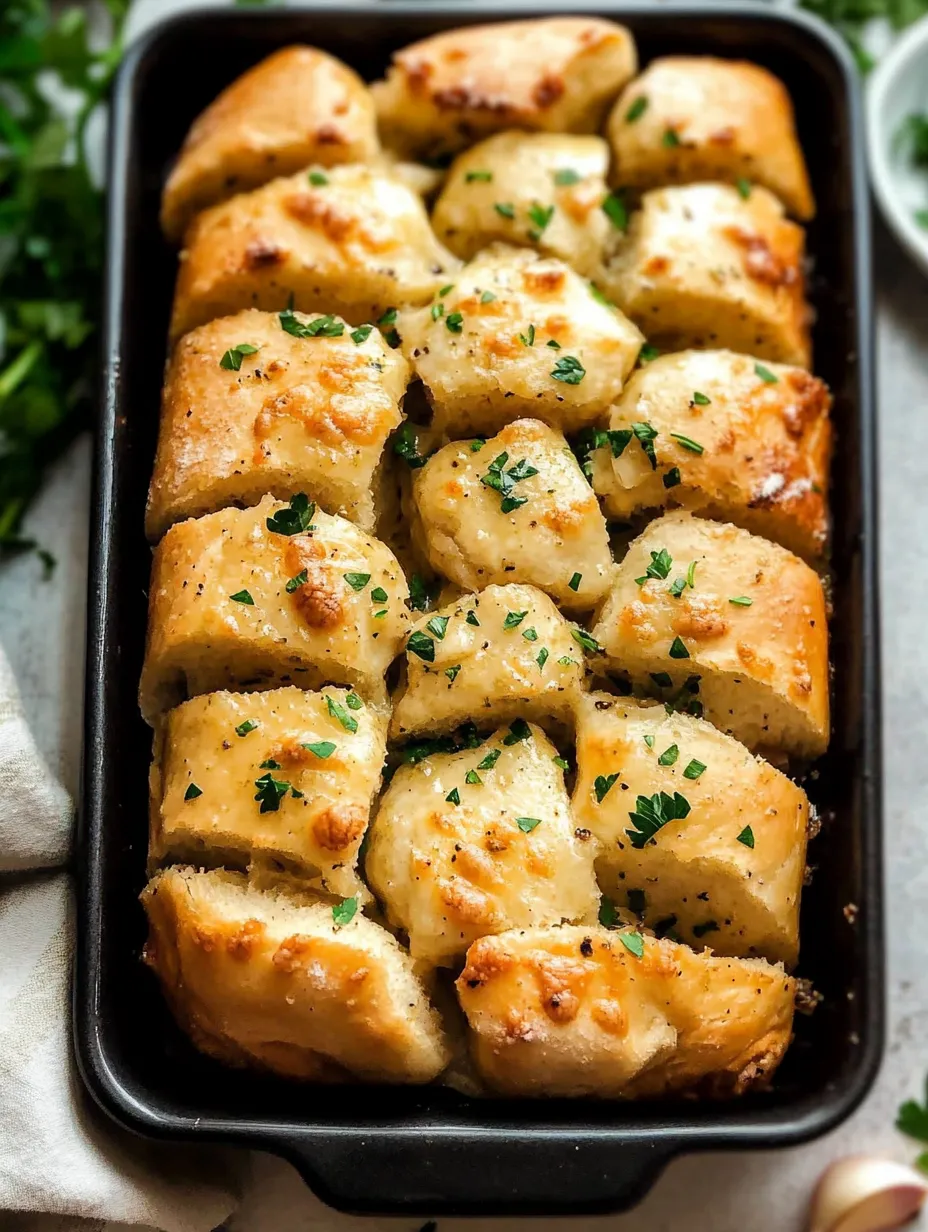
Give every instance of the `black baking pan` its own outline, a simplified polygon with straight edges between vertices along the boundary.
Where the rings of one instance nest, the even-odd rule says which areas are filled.
[[[118,79],[112,115],[104,395],[99,422],[90,571],[84,783],[79,835],[80,905],[74,1014],[77,1057],[85,1083],[101,1106],[132,1131],[163,1138],[232,1143],[276,1152],[291,1160],[325,1202],[357,1212],[423,1214],[571,1214],[616,1211],[638,1200],[671,1157],[683,1151],[796,1144],[822,1134],[849,1115],[872,1083],[882,1054],[884,957],[881,912],[881,777],[869,216],[860,109],[854,67],[836,36],[804,16],[764,7],[592,4],[584,11],[628,23],[645,62],[657,54],[682,53],[751,58],[777,73],[791,93],[820,211],[808,230],[816,370],[834,390],[837,444],[832,475],[834,524],[832,641],[834,725],[831,747],[807,785],[824,823],[809,851],[815,874],[803,898],[801,968],[824,999],[812,1016],[797,1018],[796,1037],[771,1091],[726,1104],[473,1100],[444,1088],[315,1088],[223,1069],[196,1053],[173,1025],[153,978],[139,962],[146,923],[136,898],[144,883],[147,839],[146,786],[152,739],[136,708],[150,563],[142,520],[156,437],[164,347],[177,256],[160,238],[157,207],[165,172],[194,116],[235,76],[281,45],[307,41],[343,59],[369,80],[381,75],[394,48],[459,24],[558,12],[558,5],[418,2],[251,12],[214,10],[189,13],[158,28],[130,49]]]

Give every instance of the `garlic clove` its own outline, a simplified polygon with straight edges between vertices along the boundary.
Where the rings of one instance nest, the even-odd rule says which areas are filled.
[[[928,1177],[910,1167],[890,1160],[861,1156],[853,1156],[834,1162],[822,1175],[812,1199],[808,1228],[808,1232],[885,1232],[905,1226],[918,1214],[928,1194]]]

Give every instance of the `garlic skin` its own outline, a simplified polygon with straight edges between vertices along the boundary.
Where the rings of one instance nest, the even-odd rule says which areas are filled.
[[[837,1161],[828,1167],[821,1177],[812,1200],[807,1232],[885,1232],[905,1226],[918,1214],[928,1194],[928,1177],[908,1166],[889,1160],[863,1156],[852,1156]]]

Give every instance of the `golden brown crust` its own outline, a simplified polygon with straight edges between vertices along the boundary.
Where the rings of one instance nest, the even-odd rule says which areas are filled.
[[[710,721],[752,748],[777,748],[802,757],[819,756],[827,746],[829,730],[828,639],[825,599],[820,578],[808,565],[784,549],[731,525],[711,523],[682,512],[655,519],[629,547],[593,632],[613,668],[626,671],[644,688],[654,689],[654,675],[664,673],[672,683],[660,693],[663,701],[676,696],[694,676],[699,679],[692,699]],[[672,560],[665,577],[653,576],[653,555],[666,551]],[[685,583],[692,561],[694,586]]]
[[[172,340],[213,319],[251,307],[274,311],[284,310],[290,303],[299,311],[337,313],[355,325],[379,319],[390,307],[425,303],[458,267],[458,261],[435,240],[419,195],[385,171],[353,164],[326,169],[324,183],[312,183],[305,172],[282,178],[206,210],[195,219],[186,233],[176,288],[170,331]]]
[[[291,1078],[333,1081],[352,1076],[366,1081],[425,1082],[435,1078],[448,1060],[439,1020],[415,974],[412,962],[387,932],[358,913],[348,925],[335,925],[330,904],[256,888],[238,873],[172,868],[156,875],[141,895],[151,928],[143,957],[159,978],[177,1020],[199,1048],[229,1063],[262,1067]]]
[[[402,422],[402,402],[409,374],[408,365],[375,329],[358,344],[351,339],[351,328],[338,318],[326,318],[328,333],[342,327],[340,336],[296,337],[284,330],[277,314],[248,310],[194,329],[179,342],[168,365],[162,399],[160,433],[146,515],[148,537],[157,539],[174,521],[201,516],[227,505],[254,505],[269,493],[284,499],[296,491],[311,491],[322,508],[349,518],[369,530],[375,521],[371,486],[388,434]],[[241,364],[236,372],[220,363],[231,351]],[[295,314],[299,323],[312,329],[320,317]],[[258,349],[238,358],[233,351],[241,343]]]
[[[196,212],[281,176],[289,175],[315,162],[323,166],[372,160],[379,150],[373,99],[361,78],[343,63],[310,46],[292,46],[275,52],[232,82],[193,123],[163,193],[161,221],[165,233],[173,240],[180,239]]]
[[[610,101],[636,70],[637,60],[634,42],[625,27],[593,18],[560,17],[470,26],[445,32],[404,48],[395,55],[385,81],[375,83],[372,90],[386,144],[407,151],[432,154],[461,148],[482,137],[506,128],[592,133],[599,129]]]
[[[790,1040],[795,983],[782,969],[756,960],[742,960],[695,953],[687,947],[625,930],[568,926],[506,933],[474,942],[456,987],[471,1030],[474,1057],[482,1077],[492,1089],[506,1095],[629,1097],[656,1096],[688,1089],[714,1095],[736,1094],[767,1085]]]
[[[607,130],[615,156],[614,179],[622,187],[646,189],[675,184],[715,181],[761,185],[783,201],[790,213],[805,222],[813,216],[815,207],[804,159],[797,137],[791,98],[780,80],[754,63],[705,57],[665,57],[652,61],[644,72],[625,87],[610,116]]]
[[[609,448],[599,449],[593,460],[593,483],[610,516],[624,520],[645,510],[680,506],[696,514],[734,523],[777,542],[811,561],[823,557],[828,535],[827,493],[832,435],[830,416],[831,397],[826,384],[803,369],[774,364],[758,366],[756,359],[728,351],[686,351],[657,358],[632,375],[610,415],[610,429],[627,434],[643,416],[658,433],[655,443],[656,469],[632,439],[617,459]],[[696,442],[701,453],[682,441]]]
[[[604,282],[605,291],[660,349],[721,348],[806,368],[810,367],[809,309],[804,297],[804,230],[784,217],[782,204],[765,189],[755,186],[746,199],[728,185],[704,183],[647,191],[607,267]]]
[[[344,519],[315,511],[310,529],[294,537],[271,530],[267,524],[285,505],[269,496],[252,509],[229,509],[173,525],[155,549],[149,598],[148,636],[139,703],[148,720],[187,697],[228,687],[265,689],[293,683],[308,689],[334,682],[353,685],[369,700],[383,699],[383,675],[401,644],[407,625],[405,578],[396,559],[384,545]],[[370,581],[357,590],[346,579],[346,574],[370,574]],[[378,587],[388,591],[388,601],[379,605],[370,595]],[[245,593],[253,602],[234,598]]]

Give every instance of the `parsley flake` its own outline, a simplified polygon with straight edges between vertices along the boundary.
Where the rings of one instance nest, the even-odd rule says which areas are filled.
[[[675,148],[680,146],[680,139],[676,131],[669,126],[664,132],[662,138],[662,145],[667,148]]]
[[[608,928],[615,926],[618,917],[614,903],[605,896],[601,896],[599,912],[599,923],[603,926]]]
[[[494,179],[492,171],[484,170],[473,170],[465,172],[465,182],[469,183],[476,182],[490,182]]]
[[[555,765],[563,771],[567,772],[570,768],[569,762],[561,756],[555,756],[552,760]]]
[[[480,627],[480,622],[473,610],[468,610],[466,617],[466,623],[475,627]]]
[[[619,932],[619,939],[628,951],[638,958],[642,958],[644,951],[644,938],[639,932],[635,931]]]
[[[514,206],[510,203],[495,203],[494,206],[495,211],[502,217],[512,220],[515,216]]]
[[[268,530],[275,533],[291,536],[315,529],[311,524],[316,511],[315,502],[310,502],[306,494],[300,493],[295,495],[290,499],[289,506],[285,506],[277,510],[273,516],[266,519],[266,525]]]
[[[495,749],[487,753],[483,759],[478,764],[476,770],[488,770],[493,768],[502,754],[501,750]]]
[[[662,766],[671,766],[675,764],[678,759],[679,751],[677,744],[671,744],[658,758],[658,764]]]
[[[702,406],[711,405],[711,400],[706,395],[698,391],[694,391],[692,397],[692,403],[695,405]]]
[[[450,618],[441,616],[433,616],[427,623],[426,628],[439,640],[443,640],[445,635]]]
[[[744,596],[729,597],[729,603],[736,606],[744,607],[748,607],[752,605],[753,601],[750,597]]]
[[[550,223],[555,211],[555,207],[553,204],[546,207],[534,202],[528,209],[528,215],[537,230],[531,237],[537,240]]]
[[[661,352],[657,347],[649,343],[645,343],[640,349],[638,356],[638,364],[648,364],[660,356]]]
[[[321,741],[312,743],[304,743],[302,747],[313,753],[318,759],[327,759],[336,749],[335,743],[328,741]]]
[[[329,183],[328,177],[323,173],[317,170],[311,170],[308,174],[308,179],[310,184],[315,187],[324,186]]]
[[[335,701],[330,695],[326,695],[326,700],[328,711],[331,717],[337,719],[344,729],[355,734],[358,730],[358,721],[350,715],[341,704]]]
[[[521,719],[516,719],[510,724],[508,733],[503,739],[503,744],[508,747],[514,745],[523,741],[531,736],[531,729],[525,720]]]
[[[765,383],[778,383],[779,377],[768,368],[759,362],[754,365],[756,375]]]
[[[568,583],[568,586],[572,591],[577,592],[581,584],[582,576],[579,572],[575,572],[572,576]]]
[[[516,822],[519,829],[525,833],[530,833],[541,824],[541,819],[529,817],[517,817]]]
[[[351,922],[355,916],[358,910],[358,900],[356,896],[344,899],[338,904],[333,905],[332,910],[332,915],[333,921],[336,926],[344,926]]]
[[[184,801],[189,801],[197,798],[203,794],[202,790],[196,784],[191,782],[188,786],[184,794]]]
[[[363,324],[351,332],[350,336],[355,345],[360,345],[365,342],[372,332],[374,327],[370,324]]]
[[[575,356],[560,356],[556,361],[555,365],[550,374],[551,377],[565,384],[578,385],[586,375],[586,371],[580,362]]]
[[[281,801],[290,788],[289,782],[275,779],[270,771],[254,781],[254,785],[258,789],[254,799],[260,802],[260,814],[279,810]]]
[[[463,323],[464,319],[462,313],[458,312],[454,312],[447,315],[445,319],[445,324],[448,331],[455,334],[460,334],[463,329]]]
[[[655,741],[654,735],[650,734],[643,735],[643,739],[648,748],[653,749]]]
[[[254,600],[248,589],[243,589],[229,596],[231,600],[241,603],[247,606],[254,606]]]
[[[663,477],[663,484],[666,490],[681,484],[681,473],[678,467],[672,467]]]
[[[611,789],[618,780],[620,776],[618,772],[605,776],[597,776],[594,782],[594,793],[596,797],[597,803],[601,803]]]
[[[508,612],[504,620],[503,625],[504,630],[508,630],[516,627],[520,624],[527,614],[527,610],[522,611],[512,611]]]
[[[481,294],[480,301],[481,304],[487,304],[496,301],[497,297],[492,291],[486,290]]]
[[[536,658],[536,662],[540,670],[543,670],[549,656],[549,652],[548,649],[543,647]]]
[[[626,112],[624,118],[626,123],[634,123],[642,116],[647,109],[649,101],[647,97],[643,95],[639,95],[633,101]]]
[[[444,673],[451,683],[454,682],[461,669],[462,665],[459,664],[454,666],[444,669]]]
[[[458,788],[453,788],[445,798],[446,801],[456,806],[460,805],[460,794]]]
[[[472,785],[483,785],[483,782],[476,770],[472,769],[465,774],[465,783]]]
[[[534,627],[530,627],[522,631],[522,637],[527,640],[532,642],[537,641],[538,635],[536,630]]]
[[[534,324],[529,324],[529,325],[525,334],[519,333],[518,336],[520,342],[525,346],[533,346],[535,341],[536,333]]]
[[[313,321],[307,323],[300,320],[292,310],[288,308],[279,313],[279,321],[282,329],[292,336],[302,339],[317,337],[338,337],[344,335],[345,325],[332,314],[327,314],[316,317]]]
[[[641,850],[669,821],[686,819],[690,811],[689,802],[678,792],[672,796],[660,791],[649,797],[641,795],[637,797],[635,811],[629,814],[636,829],[625,832],[634,847]]]
[[[388,601],[388,593],[380,586],[373,588],[370,595],[371,600],[375,602],[382,603]]]
[[[250,718],[235,727],[235,733],[242,738],[258,727],[258,723]]]
[[[683,771],[683,776],[689,780],[697,780],[706,769],[706,765],[697,759],[692,759]]]
[[[669,649],[669,656],[674,659],[684,659],[690,657],[689,651],[680,637],[676,635]]]
[[[653,442],[658,436],[657,430],[647,421],[632,423],[632,430],[646,456],[650,462],[653,471],[657,466],[657,460]]]
[[[420,630],[412,633],[407,640],[407,651],[414,653],[420,658],[427,662],[434,662],[435,654],[435,647],[433,639]]]
[[[261,761],[259,768],[266,769],[280,769],[282,764],[272,758],[269,758],[262,762]]]
[[[580,182],[582,178],[580,174],[575,170],[571,168],[565,168],[554,171],[554,183],[559,187],[570,186]]]
[[[249,343],[241,343],[225,351],[220,360],[220,367],[226,370],[239,371],[244,357],[257,353],[259,347]]]
[[[736,187],[741,198],[746,200],[750,197],[752,185],[748,179],[740,177],[736,181]]]
[[[670,433],[671,438],[678,442],[684,448],[692,452],[700,455],[704,453],[704,447],[700,444],[692,439],[682,434],[676,433]]]
[[[749,824],[737,835],[737,841],[750,849],[754,849],[755,841],[753,831]]]
[[[345,580],[354,591],[359,592],[365,588],[370,581],[371,577],[369,573],[349,572],[344,575]]]
[[[285,587],[287,593],[291,594],[307,583],[308,577],[308,572],[305,568],[297,574],[287,580]]]
[[[573,638],[583,649],[586,653],[593,654],[599,654],[603,653],[603,649],[591,634],[585,630],[575,627],[571,628],[571,634]]]
[[[623,198],[615,193],[611,193],[604,198],[601,204],[601,208],[615,228],[623,233],[627,230],[629,217],[627,207]]]
[[[668,576],[673,563],[673,559],[666,548],[661,548],[658,552],[650,551],[651,561],[647,568],[645,575],[635,579],[637,584],[641,585],[649,579],[665,580]]]
[[[427,459],[419,453],[415,429],[411,422],[406,421],[395,435],[393,442],[393,452],[407,463],[410,469],[418,469],[425,465]]]

